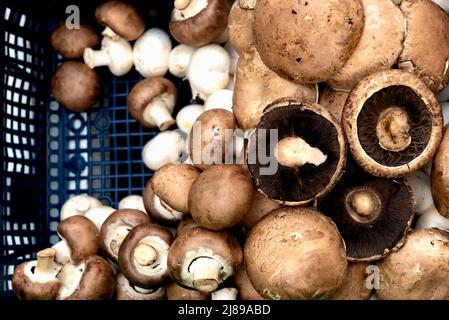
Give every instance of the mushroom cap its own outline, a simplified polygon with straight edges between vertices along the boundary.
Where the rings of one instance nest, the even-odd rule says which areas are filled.
[[[326,87],[320,91],[320,97],[319,104],[328,109],[335,118],[341,122],[344,107],[347,99],[349,95],[349,92],[341,91],[337,91],[332,89],[328,87]]]
[[[105,221],[102,226],[100,232],[100,244],[105,253],[115,262],[117,261],[118,255],[114,253],[110,247],[110,242],[113,238],[117,228],[122,227],[128,228],[130,230],[136,226],[142,224],[147,223],[151,223],[150,217],[145,213],[139,210],[133,209],[120,209],[111,214]]]
[[[143,290],[140,289],[141,292],[137,291],[133,285],[128,281],[124,275],[120,273],[117,277],[116,288],[116,300],[136,300],[140,301],[147,300],[165,300],[166,296],[166,291],[164,287],[161,287]],[[147,294],[143,292],[148,291]]]
[[[253,186],[248,173],[241,165],[215,165],[201,173],[191,187],[188,200],[191,215],[196,223],[205,228],[212,230],[222,230],[227,229],[237,224],[245,215],[250,210],[253,198]]]
[[[255,225],[265,216],[273,211],[282,207],[282,206],[279,202],[269,199],[265,196],[255,190],[254,192],[253,201],[250,208],[244,217],[241,223],[246,229],[248,231]]]
[[[368,288],[366,281],[368,275],[367,271],[370,263],[364,262],[358,262],[356,263],[349,263],[346,275],[343,282],[334,294],[330,298],[330,300],[369,300],[373,289]]]
[[[404,17],[399,7],[390,0],[360,0],[363,7],[365,24],[364,25],[362,35],[354,51],[344,66],[335,74],[331,78],[328,83],[332,88],[342,90],[351,90],[357,83],[361,79],[375,72],[390,69],[396,62],[403,49],[403,42],[405,35],[405,28]]]
[[[193,183],[197,179],[200,174],[199,170],[192,165],[186,164],[167,164],[155,172],[154,176],[151,180],[151,187],[154,193],[165,203],[171,208],[182,213],[189,213],[189,192]]]
[[[229,142],[226,141],[226,130],[234,130],[237,126],[233,113],[223,109],[211,109],[199,116],[192,129],[189,136],[189,144],[190,156],[194,164],[198,169],[203,170],[207,169],[210,165],[224,163],[228,156],[233,154],[229,147]]]
[[[421,78],[432,91],[437,92],[443,89],[449,82],[449,40],[449,16],[436,4],[431,1],[425,0],[402,0],[400,6],[401,11],[405,17],[407,27],[405,40],[403,44],[403,51],[399,57],[398,64],[401,69],[412,72]],[[429,48],[436,48],[430,52]]]
[[[171,283],[165,287],[167,294],[167,299],[170,300],[210,300],[210,293],[204,293],[199,291],[186,288],[183,287],[179,285],[175,282]]]
[[[61,64],[57,69],[52,78],[51,87],[52,94],[56,101],[57,101],[69,110],[75,112],[82,112],[87,110],[97,101],[100,91],[100,79],[97,73],[82,62],[74,61],[68,61]]]
[[[239,7],[238,1],[235,1],[232,7],[230,12],[228,21],[229,33],[229,39],[232,45],[239,55],[246,53],[255,49],[254,39],[253,37],[252,26],[254,19],[254,10],[245,10]]]
[[[181,10],[175,9],[172,12],[169,23],[169,28],[172,36],[180,43],[194,47],[200,47],[208,44],[218,39],[225,30],[227,26],[231,3],[227,0],[207,0],[205,3],[206,7],[196,14],[190,17],[184,17]]]
[[[141,288],[150,288],[163,283],[169,277],[167,265],[167,260],[168,250],[173,240],[173,236],[169,230],[161,226],[150,223],[146,223],[134,227],[128,234],[120,247],[118,257],[118,261],[122,274],[128,279],[130,283]],[[147,244],[153,248],[157,254],[157,259],[150,265],[146,267],[138,265],[134,257],[134,250],[141,244]]]
[[[182,219],[179,223],[176,229],[176,237],[177,237],[183,232],[193,227],[197,227],[199,225],[197,224],[196,224],[191,215],[184,215]]]
[[[404,245],[400,250],[391,254],[379,263],[380,279],[380,285],[376,292],[379,299],[384,300],[445,300],[449,299],[449,265],[447,262],[449,258],[449,233],[439,229],[425,229],[412,231],[408,234]]]
[[[147,122],[144,118],[144,112],[146,107],[151,103],[153,99],[162,97],[163,95],[172,96],[173,98],[173,102],[176,103],[177,97],[177,90],[175,85],[168,79],[161,77],[151,77],[143,80],[136,84],[131,90],[128,96],[128,108],[130,115],[143,126],[149,128],[153,128],[157,125]],[[174,105],[170,107],[167,103],[167,107],[171,108],[170,112],[173,111]]]
[[[59,234],[66,242],[70,250],[70,258],[73,263],[77,264],[84,260],[89,256],[97,254],[100,248],[99,231],[94,223],[84,216],[72,216],[60,222],[57,229]]]
[[[437,151],[433,160],[433,164],[431,176],[431,183],[432,195],[434,202],[436,208],[441,215],[446,218],[449,218],[449,126],[445,127],[443,139]]]
[[[243,252],[238,240],[227,231],[211,231],[199,226],[193,226],[183,230],[174,241],[169,249],[168,263],[170,274],[179,284],[189,288],[194,288],[190,266],[197,258],[206,257],[215,260],[221,264],[222,268],[218,280],[222,282],[231,277],[242,263],[243,259]]]
[[[98,6],[95,12],[95,15],[97,22],[112,29],[116,34],[128,41],[133,41],[140,37],[145,32],[145,22],[137,9],[127,2],[119,0],[109,0]]]
[[[100,43],[100,39],[95,30],[92,26],[86,23],[82,22],[79,28],[69,29],[66,26],[65,22],[61,22],[53,31],[51,37],[51,44],[54,50],[56,51],[64,57],[68,59],[82,58],[85,48],[94,48],[98,47]]]
[[[176,131],[165,131],[158,134],[153,138],[145,144],[142,153],[142,158],[144,163],[150,170],[155,171],[159,169],[164,165],[168,163],[172,163],[179,162],[181,158],[185,146],[185,142],[182,135]]]
[[[393,178],[399,177],[422,168],[430,161],[437,149],[442,137],[443,121],[441,108],[434,94],[416,75],[400,70],[388,70],[376,73],[365,78],[358,83],[349,96],[344,107],[342,123],[346,134],[353,157],[362,168],[374,176]],[[411,139],[410,145],[402,151],[391,152],[381,147],[379,139],[376,133],[376,125],[382,112],[399,107],[406,113],[410,127],[409,135]]]
[[[355,49],[362,34],[364,19],[363,8],[359,0],[343,0],[339,1],[323,0],[319,1],[295,0],[286,0],[281,3],[277,0],[259,0],[254,13],[253,33],[256,47],[265,65],[284,78],[297,83],[317,83],[326,81],[344,66]]]
[[[244,267],[243,267],[238,270],[234,276],[234,281],[235,285],[238,290],[238,294],[239,300],[264,300],[264,299],[255,289],[250,280]]]
[[[250,53],[240,56],[237,67],[236,77],[233,100],[233,109],[235,116],[240,128],[244,130],[255,128],[260,121],[267,105],[283,97],[293,97],[307,102],[314,103],[318,101],[318,88],[314,85],[307,85],[295,84],[280,77],[274,72],[264,65],[257,51],[253,51]]]
[[[325,299],[331,296],[343,282],[346,275],[347,265],[345,245],[334,223],[327,217],[313,209],[296,207],[278,209],[261,220],[252,230],[246,242],[244,250],[245,262],[249,279],[261,296],[268,299]]]
[[[337,120],[323,107],[317,104],[308,103],[297,99],[285,98],[276,101],[267,107],[260,123],[249,140],[246,152],[246,161],[253,181],[260,192],[267,197],[284,205],[293,206],[305,204],[323,196],[331,190],[342,176],[346,161],[346,143],[342,128]],[[308,162],[301,166],[287,166],[280,163],[276,156],[277,143],[290,138],[300,138],[312,147],[319,149],[327,159],[319,166]],[[264,141],[271,157],[268,164],[256,154]],[[272,130],[277,130],[277,141],[271,141]],[[277,163],[277,171],[273,172],[275,168],[273,163]],[[292,184],[297,187],[291,188]]]

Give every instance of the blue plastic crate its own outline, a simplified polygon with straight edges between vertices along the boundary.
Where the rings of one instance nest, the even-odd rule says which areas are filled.
[[[145,184],[153,173],[143,165],[141,158],[142,148],[157,132],[143,128],[130,117],[127,108],[127,95],[134,84],[143,78],[134,71],[123,77],[113,77],[106,68],[97,69],[102,79],[102,92],[98,102],[88,113],[71,113],[59,105],[50,95],[50,82],[52,74],[62,59],[54,53],[49,44],[50,32],[57,22],[57,16],[65,13],[64,6],[72,3],[51,1],[39,2],[38,7],[48,5],[47,16],[34,10],[30,1],[1,1],[0,6],[0,68],[2,76],[0,87],[3,96],[0,117],[1,146],[0,150],[2,195],[1,202],[0,229],[0,299],[12,299],[11,278],[15,265],[35,257],[36,252],[58,241],[56,231],[59,220],[59,211],[63,203],[72,195],[87,193],[98,198],[105,204],[116,207],[121,198],[131,194],[141,194]],[[167,30],[168,17],[172,3],[168,1],[156,1],[151,8],[144,8],[150,17],[148,27],[157,26]],[[191,95],[187,83],[169,76],[180,89],[177,109],[189,103]],[[92,16],[97,2],[87,4],[81,3]]]

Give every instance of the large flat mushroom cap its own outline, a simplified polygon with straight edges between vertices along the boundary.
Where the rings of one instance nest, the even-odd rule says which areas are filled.
[[[260,0],[255,9],[255,15],[253,29],[256,47],[262,59],[267,66],[281,76],[297,83],[317,83],[325,81],[342,68],[353,52],[362,34],[363,26],[363,9],[359,0],[342,0],[338,1],[324,0],[317,1],[305,0],[289,0],[285,1],[271,0]]]
[[[396,62],[403,49],[403,42],[405,35],[405,24],[404,17],[399,7],[390,0],[360,0],[364,9],[365,21],[362,35],[353,53],[342,69],[332,76],[328,83],[332,88],[342,90],[349,90],[353,88],[359,80],[372,73],[383,70],[390,69]]]
[[[449,16],[436,4],[428,0],[402,0],[400,7],[407,21],[407,27],[403,50],[399,58],[399,67],[404,70],[412,72],[421,78],[432,91],[437,92],[441,91],[449,82]],[[433,48],[430,52],[428,48]]]

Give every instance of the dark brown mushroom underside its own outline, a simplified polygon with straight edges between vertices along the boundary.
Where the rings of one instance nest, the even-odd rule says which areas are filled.
[[[297,105],[290,105],[285,107],[277,108],[270,112],[266,113],[258,127],[256,134],[257,141],[256,145],[259,146],[259,141],[266,141],[265,149],[268,155],[272,155],[272,161],[277,161],[274,153],[277,142],[288,137],[298,137],[306,141],[310,146],[320,149],[323,154],[327,156],[326,162],[318,166],[307,164],[300,167],[287,167],[280,164],[276,173],[265,175],[261,174],[260,168],[268,168],[270,164],[261,163],[261,159],[258,155],[253,163],[248,162],[250,172],[258,188],[266,194],[269,198],[281,201],[296,202],[306,201],[313,198],[327,187],[337,169],[340,158],[340,147],[338,139],[338,133],[334,125],[325,118],[309,110],[303,110]],[[278,140],[270,144],[270,129],[278,129]],[[259,129],[266,129],[265,133]],[[254,150],[252,145],[250,153]]]
[[[358,116],[357,123],[358,138],[362,147],[369,156],[378,163],[385,166],[392,167],[402,166],[412,161],[425,151],[431,137],[432,125],[432,117],[421,98],[413,89],[403,86],[392,86],[383,89],[377,92],[373,95],[364,103],[363,107]],[[391,152],[384,149],[380,146],[378,137],[376,131],[378,120],[382,112],[391,107],[399,107],[403,109],[407,112],[409,118],[411,143],[405,150],[397,152]]]

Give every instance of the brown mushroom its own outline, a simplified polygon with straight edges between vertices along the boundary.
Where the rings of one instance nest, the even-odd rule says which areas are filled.
[[[189,213],[189,193],[192,185],[200,174],[199,170],[192,165],[186,164],[167,164],[155,172],[154,176],[151,180],[151,187],[154,193],[166,204],[171,208],[182,213]]]
[[[297,83],[317,83],[327,81],[344,66],[354,51],[362,34],[364,18],[363,8],[359,0],[341,0],[337,1],[329,0],[312,1],[308,0],[285,0],[281,3],[277,0],[260,0],[255,8],[253,30],[256,47],[265,65],[284,78]]]
[[[243,259],[242,250],[238,241],[229,233],[225,231],[217,232],[208,230],[198,226],[190,228],[181,233],[175,240],[169,250],[168,263],[171,276],[182,286],[198,290],[198,291],[207,293],[215,291],[221,283],[233,275],[241,264]]]
[[[55,263],[56,251],[50,248],[37,252],[37,260],[33,261],[25,262],[16,267],[12,279],[12,284],[13,292],[19,300],[54,300],[56,299],[61,286],[56,276],[62,266]]]
[[[229,0],[186,0],[182,1],[176,0],[174,4],[175,6],[171,14],[169,24],[169,28],[172,36],[179,42],[186,45],[194,47],[199,47],[204,46],[218,39],[226,29],[231,5]]]
[[[243,267],[239,269],[239,270],[234,276],[234,281],[235,285],[238,290],[238,296],[240,300],[264,300],[264,298],[256,291],[254,287],[250,281],[245,268]]]
[[[79,28],[68,29],[65,22],[61,22],[53,31],[51,37],[51,44],[54,50],[56,51],[64,57],[70,59],[74,59],[83,57],[84,49],[98,47],[100,43],[100,39],[95,30],[92,26],[86,23],[80,23]]]
[[[334,294],[330,298],[330,300],[369,300],[372,293],[372,289],[367,285],[367,278],[368,274],[367,272],[369,265],[367,262],[360,262],[356,263],[349,263],[346,276],[343,281],[343,282]]]
[[[428,163],[436,151],[442,138],[443,120],[441,108],[435,96],[418,77],[408,72],[397,70],[389,70],[376,73],[361,80],[352,91],[347,100],[343,113],[343,124],[352,154],[359,165],[366,171],[375,176],[390,178],[396,178],[420,169]]]
[[[118,261],[122,274],[128,279],[130,283],[140,288],[148,289],[164,283],[168,277],[167,259],[169,247],[173,241],[173,237],[170,231],[163,227],[150,223],[145,223],[134,227],[128,234],[120,247],[118,255]]]
[[[145,22],[137,9],[126,1],[118,0],[110,0],[102,3],[95,11],[96,21],[107,28],[103,31],[103,35],[116,39],[119,37],[123,38],[128,41],[133,41],[140,37],[145,32]]]
[[[436,4],[431,1],[425,0],[402,0],[400,4],[400,8],[405,17],[407,30],[402,52],[399,58],[398,64],[401,69],[411,72],[420,77],[432,91],[437,92],[441,91],[449,82],[449,40],[449,16]],[[429,48],[433,48],[429,53]]]
[[[109,258],[115,262],[117,261],[120,247],[127,234],[136,226],[146,223],[151,223],[151,219],[148,215],[141,211],[133,209],[120,209],[111,214],[105,221],[102,226],[100,232],[100,243],[102,248]]]
[[[172,118],[172,113],[177,101],[177,91],[175,85],[169,80],[162,77],[153,77],[142,80],[134,86],[128,96],[128,108],[130,115],[143,126],[149,128],[153,128],[158,127],[162,132],[168,129],[177,122]]]
[[[449,218],[449,148],[449,126],[445,127],[443,139],[434,157],[433,162],[431,177],[431,181],[432,197],[434,201],[436,208],[441,215],[446,218]]]
[[[119,274],[117,277],[116,286],[116,300],[136,300],[140,301],[147,300],[165,300],[166,296],[166,291],[164,287],[156,287],[148,289],[139,288],[131,284],[123,274]]]
[[[97,73],[82,62],[72,61],[68,61],[59,66],[52,78],[51,87],[51,91],[54,99],[69,110],[75,112],[81,112],[86,111],[94,105],[98,98],[100,91],[100,79]]]
[[[337,120],[341,122],[344,107],[347,99],[349,95],[349,92],[341,91],[337,91],[332,89],[328,87],[326,87],[320,91],[320,97],[319,104],[328,109],[331,113]]]
[[[229,39],[233,47],[240,56],[255,49],[254,40],[252,30],[252,25],[254,18],[254,10],[245,10],[240,7],[237,0],[235,1],[232,7],[230,12],[228,21],[229,33]]]
[[[271,200],[255,190],[254,192],[253,201],[249,210],[245,215],[240,224],[245,228],[245,230],[249,232],[253,226],[257,224],[262,218],[271,212],[282,207],[282,206],[279,202]]]
[[[203,293],[199,291],[185,288],[179,285],[175,282],[172,282],[172,283],[166,286],[167,298],[169,300],[210,300],[210,293]]]
[[[199,225],[210,230],[224,230],[236,225],[245,215],[249,210],[251,206],[253,197],[253,186],[247,171],[241,165],[215,165],[200,174],[190,189],[189,198],[189,204],[190,212],[194,221]]]
[[[376,291],[378,298],[382,300],[445,300],[449,299],[449,265],[447,262],[449,259],[449,232],[438,229],[423,229],[410,232],[407,237],[404,246],[398,251],[391,254],[379,263],[380,281],[379,287]]]
[[[252,230],[246,242],[244,250],[245,262],[249,279],[261,296],[268,299],[325,299],[331,296],[343,282],[347,269],[347,263],[344,243],[333,221],[316,210],[296,207],[278,209],[261,220]]]

